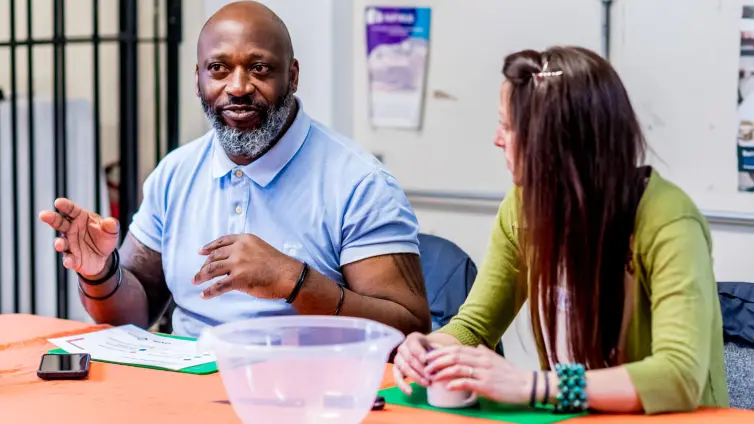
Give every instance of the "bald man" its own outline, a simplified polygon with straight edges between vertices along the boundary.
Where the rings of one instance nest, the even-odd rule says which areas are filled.
[[[131,323],[145,328],[163,313],[172,296],[176,306],[171,320],[175,334],[197,336],[204,326],[275,314],[340,315],[371,318],[408,333],[430,329],[430,317],[418,253],[418,223],[401,188],[379,162],[356,144],[312,120],[294,95],[298,86],[299,67],[286,26],[272,11],[258,3],[248,1],[229,4],[209,19],[199,36],[195,90],[213,130],[204,136],[171,152],[144,182],[144,198],[122,246],[116,250],[119,230],[117,221],[85,210],[66,198],[55,201],[56,211],[42,211],[40,218],[62,234],[55,241],[55,249],[63,254],[63,265],[78,272],[81,299],[88,312],[98,322],[116,325]]]

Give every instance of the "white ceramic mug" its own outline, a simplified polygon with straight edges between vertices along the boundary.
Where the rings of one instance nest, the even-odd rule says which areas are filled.
[[[477,396],[475,393],[468,391],[450,391],[446,388],[448,381],[441,381],[432,384],[431,386],[427,388],[427,400],[430,405],[437,408],[463,408],[471,406],[477,402]]]

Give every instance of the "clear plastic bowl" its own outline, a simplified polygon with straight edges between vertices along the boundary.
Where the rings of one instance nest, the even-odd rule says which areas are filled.
[[[390,353],[404,338],[403,334],[394,328],[366,319],[338,317],[302,316],[260,317],[205,329],[199,339],[199,350],[214,353],[222,379],[234,410],[244,423],[285,424],[329,423],[338,424],[360,423],[370,411],[379,388]]]

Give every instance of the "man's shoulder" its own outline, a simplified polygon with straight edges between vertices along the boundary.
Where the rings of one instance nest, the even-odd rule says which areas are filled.
[[[382,173],[392,177],[379,160],[366,149],[348,137],[337,132],[313,120],[309,135],[312,147],[322,159],[326,158],[328,169],[338,170],[338,174],[347,174],[357,179],[362,179],[368,175],[375,173]]]
[[[337,198],[345,201],[342,207],[351,207],[367,203],[373,206],[381,204],[387,205],[396,202],[402,204],[407,203],[405,192],[395,177],[373,154],[353,140],[315,121],[312,121],[306,145],[305,161],[308,173],[315,172],[319,174],[314,177],[323,181],[326,185],[332,189],[327,192]]]

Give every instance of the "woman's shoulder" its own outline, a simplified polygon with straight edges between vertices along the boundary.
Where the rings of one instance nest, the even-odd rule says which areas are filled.
[[[707,221],[690,196],[678,186],[663,178],[657,171],[653,170],[648,184],[639,204],[636,217],[635,234],[637,241],[650,242],[659,231],[666,226],[682,220],[688,220],[697,221],[702,228],[706,238],[710,239]]]
[[[516,239],[519,227],[519,216],[521,213],[521,188],[517,186],[513,186],[506,194],[498,209],[496,222],[500,229],[511,239]]]

